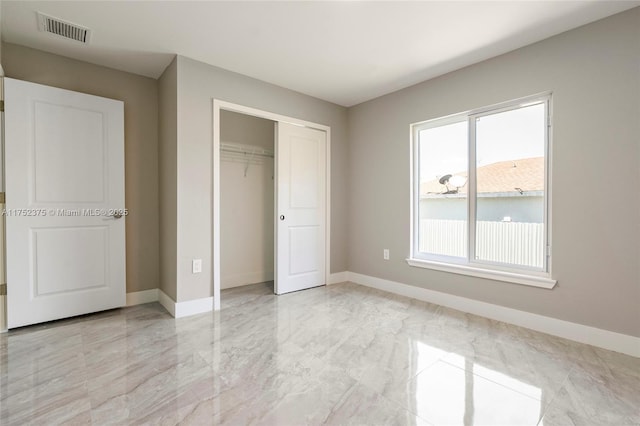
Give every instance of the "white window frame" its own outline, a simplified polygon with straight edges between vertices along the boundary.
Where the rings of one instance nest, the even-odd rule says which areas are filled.
[[[557,281],[551,278],[551,205],[551,157],[552,113],[551,93],[547,92],[444,117],[411,124],[411,159],[410,163],[411,183],[411,221],[410,258],[406,259],[409,265],[419,267],[502,281],[551,289],[556,285]],[[545,104],[546,125],[544,154],[545,158],[544,203],[545,245],[546,249],[543,267],[539,268],[512,265],[475,259],[476,225],[476,145],[475,124],[477,118],[517,109],[539,103]],[[468,122],[468,180],[467,203],[467,257],[465,258],[419,252],[419,216],[420,193],[419,168],[420,164],[419,145],[419,131],[464,121]]]

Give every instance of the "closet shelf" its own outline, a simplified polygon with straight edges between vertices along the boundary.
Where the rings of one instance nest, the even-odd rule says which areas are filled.
[[[274,158],[274,154],[272,150],[257,146],[227,142],[221,142],[220,148],[221,160],[231,162],[239,162],[245,164],[244,171],[244,177],[247,177],[247,173],[250,165],[260,165],[265,162],[267,158]]]
[[[245,156],[248,158],[257,157],[255,156],[273,158],[275,153],[271,150],[261,147],[252,145],[242,144],[227,142],[221,142],[220,148],[222,153],[230,154],[237,158],[237,156]]]

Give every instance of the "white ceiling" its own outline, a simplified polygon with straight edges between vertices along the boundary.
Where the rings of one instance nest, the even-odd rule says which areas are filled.
[[[287,2],[135,1],[1,1],[2,40],[110,67],[157,78],[176,54],[185,56],[345,106],[353,105],[489,58],[639,5],[640,1],[488,1],[392,2],[344,1]],[[90,45],[83,45],[38,31],[35,10],[90,28],[93,32]]]

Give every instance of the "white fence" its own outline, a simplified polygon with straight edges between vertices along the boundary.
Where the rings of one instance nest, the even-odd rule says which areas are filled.
[[[476,227],[476,257],[481,260],[541,268],[543,264],[544,250],[544,223],[493,222],[479,221]],[[421,219],[420,224],[419,250],[422,252],[462,257],[466,257],[467,249],[467,222],[458,220],[445,220]]]

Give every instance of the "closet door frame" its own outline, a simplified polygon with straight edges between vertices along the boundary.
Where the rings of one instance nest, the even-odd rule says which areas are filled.
[[[287,123],[319,130],[326,132],[326,187],[325,218],[325,284],[329,284],[330,274],[330,251],[331,207],[330,203],[331,197],[331,128],[328,126],[237,104],[213,98],[213,170],[212,177],[213,191],[212,204],[213,217],[212,236],[213,294],[214,310],[220,310],[220,290],[221,286],[220,269],[220,232],[221,226],[220,217],[220,111],[222,110],[234,112],[283,123]],[[277,257],[277,246],[273,255]],[[277,184],[273,189],[277,194]],[[279,155],[276,148],[275,156]]]

